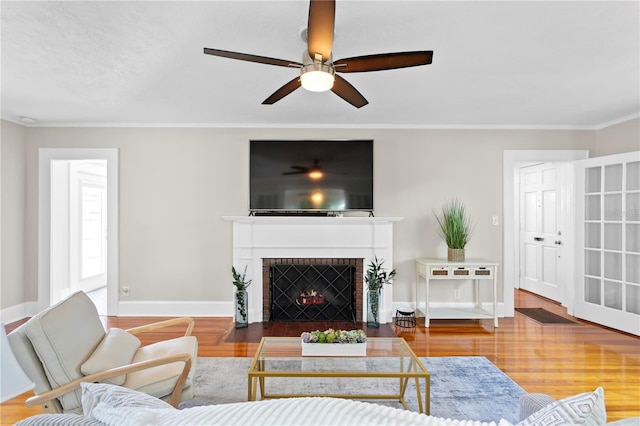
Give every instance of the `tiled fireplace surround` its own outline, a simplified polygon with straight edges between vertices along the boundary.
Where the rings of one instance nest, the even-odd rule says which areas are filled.
[[[252,279],[252,285],[248,288],[249,296],[249,323],[267,321],[269,317],[269,298],[268,267],[273,263],[282,260],[286,263],[321,264],[341,259],[341,263],[354,258],[362,265],[356,269],[356,320],[366,321],[366,307],[363,274],[366,267],[375,256],[385,261],[385,267],[391,269],[393,264],[393,223],[403,219],[396,217],[321,217],[251,216],[247,217],[225,216],[225,220],[233,222],[233,265],[239,270],[243,270],[247,265],[247,278]],[[393,312],[392,287],[383,288],[380,312],[381,322],[391,322]]]

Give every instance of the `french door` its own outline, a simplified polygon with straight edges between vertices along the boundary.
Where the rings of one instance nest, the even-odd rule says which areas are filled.
[[[574,316],[640,336],[640,151],[624,154],[588,159],[575,162],[576,184],[576,246],[577,250],[576,267],[577,284]]]

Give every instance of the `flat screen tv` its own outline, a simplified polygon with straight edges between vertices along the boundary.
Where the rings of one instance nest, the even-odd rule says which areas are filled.
[[[251,213],[316,212],[373,211],[373,140],[250,140],[250,209]]]

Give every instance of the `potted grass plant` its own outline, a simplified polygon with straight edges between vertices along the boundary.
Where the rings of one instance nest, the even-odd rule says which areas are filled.
[[[451,261],[464,261],[465,257],[465,248],[471,236],[474,227],[463,203],[456,199],[446,203],[442,207],[440,215],[434,213],[439,226],[439,233],[446,243],[448,248],[447,260]]]

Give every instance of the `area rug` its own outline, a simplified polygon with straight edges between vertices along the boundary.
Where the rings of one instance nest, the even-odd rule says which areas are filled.
[[[488,360],[484,357],[425,357],[420,359],[431,374],[431,415],[441,417],[461,420],[498,421],[503,418],[513,423],[518,422],[519,404],[519,397],[526,392]],[[192,406],[247,401],[247,373],[252,358],[198,358],[194,383],[195,398],[182,404],[181,408]],[[393,393],[398,391],[398,379],[331,378],[333,379],[269,378],[266,383],[268,393],[297,393],[315,396],[322,393]],[[383,363],[395,362],[389,358],[356,358],[354,362],[367,362],[367,369],[381,368]],[[411,410],[418,411],[414,381],[410,381],[405,397]],[[319,370],[336,368],[335,359],[331,360],[312,358],[310,359]],[[399,402],[374,401],[381,404],[402,407]]]
[[[516,311],[539,323],[544,324],[569,324],[580,325],[576,322],[553,313],[543,308],[515,308]]]

